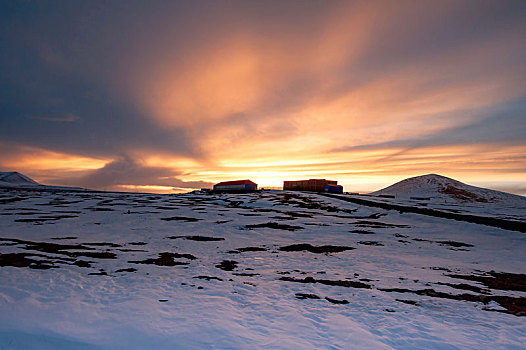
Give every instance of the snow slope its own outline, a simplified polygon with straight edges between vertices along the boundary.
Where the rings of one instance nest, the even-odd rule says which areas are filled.
[[[372,193],[374,195],[393,195],[400,198],[423,197],[446,199],[458,201],[469,202],[494,203],[499,202],[521,202],[526,201],[526,197],[488,189],[472,186],[447,177],[435,174],[426,175],[409,178],[401,181],[383,189]]]
[[[374,200],[414,206],[424,206],[430,208],[462,213],[489,216],[515,220],[526,221],[526,197],[488,189],[472,186],[444,176],[434,174],[430,174],[406,179],[369,195],[378,197]],[[390,195],[394,198],[386,198]]]
[[[0,186],[8,186],[12,187],[19,186],[39,186],[40,184],[28,177],[20,173],[15,171],[16,172],[0,172]]]
[[[256,348],[273,349],[522,349],[526,341],[526,288],[526,236],[521,233],[457,221],[365,207],[313,194],[281,192],[211,195],[201,194],[165,195],[65,192],[59,193],[3,189],[0,195],[0,348],[13,349],[252,349]]]
[[[0,187],[4,187],[24,189],[31,189],[47,191],[86,191],[88,190],[83,188],[77,187],[57,186],[49,185],[43,185],[33,180],[27,176],[15,171],[13,172],[0,172]]]

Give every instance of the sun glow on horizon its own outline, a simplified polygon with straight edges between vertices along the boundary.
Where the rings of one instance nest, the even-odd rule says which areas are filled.
[[[293,152],[287,154],[286,158],[264,154],[263,158],[253,158],[250,153],[239,152],[237,159],[231,155],[227,158],[217,159],[216,163],[202,162],[194,159],[152,154],[143,156],[146,160],[141,166],[145,169],[173,169],[175,175],[150,172],[158,179],[149,184],[117,183],[107,185],[102,188],[108,190],[159,193],[180,193],[211,186],[216,182],[240,179],[249,179],[257,183],[260,188],[282,188],[283,181],[316,178],[324,178],[337,181],[347,192],[369,192],[377,190],[408,177],[432,173],[438,173],[468,183],[492,183],[497,176],[500,182],[514,184],[520,187],[526,177],[526,170],[521,167],[521,160],[526,151],[526,146],[509,147],[505,149],[489,149],[485,144],[459,148],[455,146],[406,149],[388,149],[321,153],[313,156]],[[40,182],[57,185],[65,185],[56,179],[61,174],[69,174],[75,176],[96,172],[111,165],[116,160],[102,160],[28,148],[26,152],[2,164],[3,168],[17,169]],[[180,186],[178,180],[189,184],[202,180],[202,184]],[[69,180],[68,185],[82,186]],[[473,163],[473,155],[477,156],[477,161]],[[171,177],[177,177],[178,181],[171,181]],[[476,166],[477,173],[472,172]]]

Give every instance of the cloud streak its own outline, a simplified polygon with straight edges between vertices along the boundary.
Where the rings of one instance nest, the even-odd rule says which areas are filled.
[[[76,121],[80,118],[70,113],[65,113],[67,114],[46,115],[37,115],[29,117],[32,119],[38,120],[42,120],[54,122],[72,122]]]
[[[477,144],[490,145],[524,145],[524,140],[526,140],[526,120],[523,113],[526,109],[526,100],[520,100],[513,103],[501,105],[488,111],[465,111],[464,115],[486,115],[482,118],[478,118],[462,125],[446,128],[433,133],[422,134],[411,138],[400,138],[388,141],[377,143],[346,146],[335,148],[327,152],[340,152],[387,149],[403,149],[408,150],[428,147],[451,146],[461,146]]]
[[[117,190],[123,186],[160,186],[165,187],[193,189],[206,187],[211,188],[212,183],[201,181],[184,181],[178,178],[182,173],[172,168],[164,167],[153,167],[142,164],[138,161],[126,156],[121,156],[116,160],[110,162],[103,167],[78,178],[68,180],[72,183],[79,184],[83,187],[110,190]]]

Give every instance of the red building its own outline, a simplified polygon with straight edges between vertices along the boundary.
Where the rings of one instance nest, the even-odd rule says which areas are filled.
[[[213,188],[215,192],[216,191],[253,191],[257,190],[257,184],[249,180],[238,180],[234,181],[226,181],[215,184]]]
[[[288,181],[284,181],[283,189],[286,190],[301,191],[324,192],[325,185],[338,186],[336,181],[332,180],[320,179],[308,179],[310,180]]]

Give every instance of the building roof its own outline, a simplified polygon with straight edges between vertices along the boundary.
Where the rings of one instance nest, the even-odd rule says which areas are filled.
[[[288,180],[283,182],[287,182],[290,183],[301,182],[326,182],[328,181],[333,182],[337,182],[336,180],[318,179],[310,179],[306,180]]]
[[[219,186],[236,185],[241,185],[245,184],[258,185],[250,180],[246,179],[247,180],[240,180],[219,182],[214,186]]]

